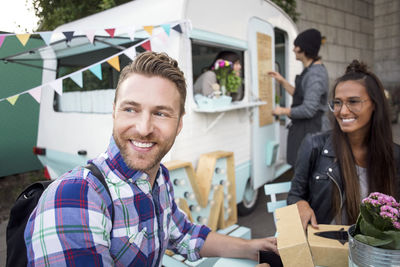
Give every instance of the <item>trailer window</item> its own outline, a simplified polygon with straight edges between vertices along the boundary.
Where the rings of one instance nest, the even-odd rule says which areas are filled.
[[[239,57],[240,62],[242,67],[241,72],[242,83],[237,92],[231,94],[232,98],[232,101],[239,101],[243,99],[245,87],[244,82],[244,51],[238,49],[234,49],[225,47],[192,40],[192,51],[193,73],[193,82],[195,83],[198,78],[205,72],[209,70],[215,58],[219,52],[224,51],[231,51],[236,53]]]
[[[115,90],[119,77],[119,72],[107,63],[101,64],[102,76],[101,80],[89,70],[82,71],[83,86],[82,88],[69,78],[63,80],[63,95],[55,94],[53,105],[55,111],[60,112],[96,113],[111,113]],[[78,70],[96,63],[119,52],[121,50],[111,47],[101,49],[62,58],[58,60],[57,77],[65,76]],[[123,54],[119,56],[120,70],[132,61],[132,60]],[[126,47],[130,47],[139,41],[133,41],[120,45]],[[138,53],[145,51],[140,47],[136,47]]]

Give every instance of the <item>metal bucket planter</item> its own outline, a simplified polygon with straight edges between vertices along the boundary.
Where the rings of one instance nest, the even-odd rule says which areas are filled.
[[[396,250],[377,248],[363,243],[353,238],[354,233],[355,229],[355,225],[353,225],[348,229],[349,247],[349,267],[400,267],[400,250]]]

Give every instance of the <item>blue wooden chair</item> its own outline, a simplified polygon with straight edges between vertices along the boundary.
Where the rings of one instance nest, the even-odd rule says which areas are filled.
[[[282,200],[277,200],[277,195],[289,192],[291,184],[291,182],[282,182],[280,183],[275,183],[267,184],[264,186],[265,194],[270,196],[270,202],[267,202],[267,212],[271,213],[272,212],[274,216],[274,221],[275,219],[275,215],[274,213],[276,209],[283,207],[287,205],[287,203],[286,199]]]

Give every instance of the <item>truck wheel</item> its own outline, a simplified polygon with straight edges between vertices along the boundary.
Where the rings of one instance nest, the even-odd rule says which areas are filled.
[[[242,202],[237,205],[238,213],[239,216],[244,216],[249,214],[253,212],[256,207],[257,201],[258,201],[259,189],[254,190],[251,181],[251,179],[248,179],[243,197],[243,198]]]

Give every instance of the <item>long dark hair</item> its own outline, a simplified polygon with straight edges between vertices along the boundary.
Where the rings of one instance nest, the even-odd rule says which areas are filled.
[[[338,78],[333,88],[333,97],[335,97],[335,89],[339,83],[347,81],[353,81],[358,82],[365,87],[370,98],[374,105],[374,110],[371,116],[369,133],[365,138],[364,143],[367,144],[367,172],[369,192],[376,191],[394,196],[396,191],[395,186],[395,179],[396,171],[394,159],[392,132],[388,104],[382,84],[376,75],[368,70],[366,65],[354,59],[353,62],[347,67],[344,75]],[[351,149],[347,134],[342,131],[337,121],[334,119],[332,132],[334,148],[341,171],[345,193],[345,197],[346,211],[349,224],[355,224],[359,213],[360,197],[360,187],[356,169],[354,156]],[[333,198],[332,202],[334,214],[338,214],[341,219],[339,193],[337,190],[333,190],[332,194]]]

